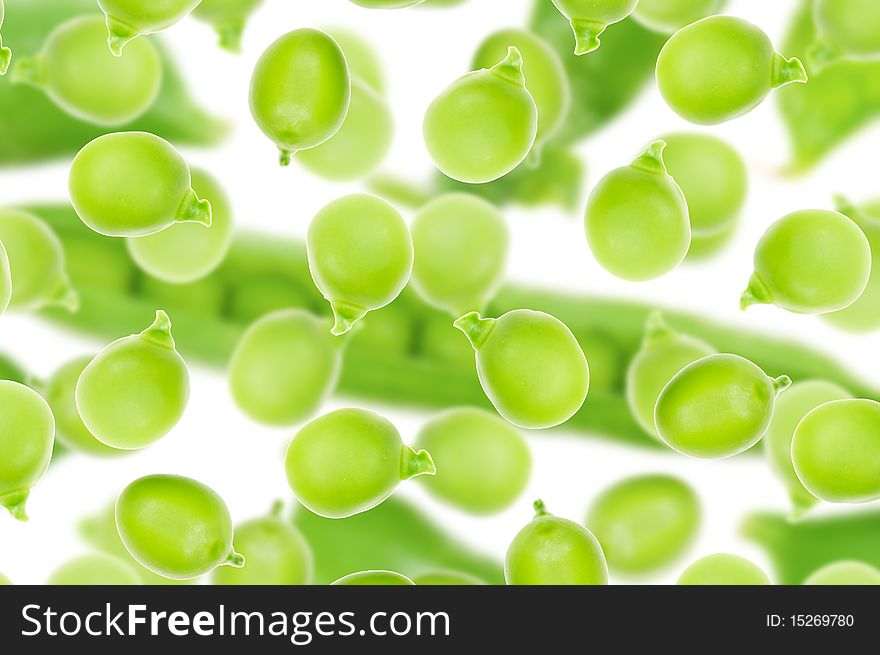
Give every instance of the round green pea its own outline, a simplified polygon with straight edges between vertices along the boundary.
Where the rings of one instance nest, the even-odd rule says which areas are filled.
[[[250,84],[250,107],[252,115],[258,126],[279,148],[281,165],[289,165],[293,153],[320,145],[337,133],[342,125],[349,108],[351,93],[351,79],[344,54],[335,41],[322,31],[311,29],[299,29],[288,33],[273,42],[261,56],[255,67]]]
[[[90,586],[95,585],[106,586],[123,586],[142,585],[142,581],[134,569],[124,561],[116,557],[105,554],[91,554],[77,557],[68,561],[52,573],[47,584],[51,585],[74,586]]]
[[[491,514],[499,512],[513,504],[526,488],[531,472],[531,456],[527,443],[517,430],[495,414],[476,408],[455,408],[442,413],[424,425],[415,440],[414,447],[430,452],[440,475],[422,477],[421,480],[432,495],[467,512],[475,514]]]
[[[0,451],[3,455],[0,459],[0,506],[5,507],[13,517],[21,521],[27,521],[25,506],[31,488],[39,482],[49,465],[54,444],[55,422],[50,407],[38,393],[19,383],[3,380],[0,384]]]
[[[880,498],[880,403],[864,399],[844,399],[825,403],[808,412],[795,429],[791,450],[792,462],[798,477],[808,491],[820,499],[837,503],[858,503],[871,501]]]
[[[838,212],[827,210],[804,210],[789,214],[772,224],[759,241],[754,256],[754,272],[741,299],[742,309],[754,304],[774,304],[788,311],[804,314],[820,314],[844,309],[858,300],[868,284],[872,267],[871,247],[865,234],[855,222]]]
[[[594,256],[602,267],[617,277],[631,281],[644,281],[659,277],[675,269],[685,259],[691,240],[691,231],[687,201],[682,191],[667,171],[663,159],[664,141],[655,141],[630,165],[613,170],[603,177],[591,193],[586,207],[584,220],[587,239]]]
[[[176,223],[156,233],[127,239],[128,251],[140,268],[158,279],[173,283],[182,284],[199,280],[215,270],[227,254],[232,238],[233,227],[232,212],[228,196],[217,180],[205,171],[194,169],[191,173],[191,183],[196,194],[210,203],[212,218],[210,227],[190,222]]]
[[[678,478],[667,475],[656,474],[637,476],[621,481],[603,492],[595,501],[588,513],[586,521],[601,545],[611,571],[629,574],[643,574],[662,568],[680,557],[695,540],[701,521],[700,505],[696,494],[690,486]]]
[[[816,0],[813,4],[814,17],[817,33],[817,39],[808,53],[810,65],[818,69],[841,58],[861,60],[880,58],[880,5],[872,0]]]
[[[773,413],[776,396],[791,384],[789,377],[769,378],[758,366],[746,359],[733,354],[717,354],[704,357],[690,364],[676,374],[662,390],[655,406],[655,425],[660,438],[674,450],[692,457],[713,459],[728,457],[746,450],[758,442],[767,430]]]
[[[0,244],[0,316],[4,313],[10,304],[12,297],[12,293],[11,270],[7,252],[1,241]]]
[[[313,420],[300,429],[291,442],[286,454],[285,463],[288,482],[297,499],[308,509],[316,514],[329,518],[345,518],[377,506],[393,493],[401,481],[421,475],[435,475],[435,467],[429,452],[422,450],[417,452],[403,443],[398,431],[387,419],[367,410],[348,408],[334,411]]]
[[[219,37],[220,46],[225,49],[236,53],[240,52],[242,37],[246,22],[252,13],[263,4],[264,0],[202,0],[192,13],[194,17],[212,25]]]
[[[546,511],[541,500],[534,502],[535,517],[515,536],[506,553],[504,571],[507,585],[603,585],[608,583],[608,570],[602,547],[590,531],[572,521],[554,516]]]
[[[72,19],[62,24],[49,34],[40,52],[35,57],[18,59],[12,75],[13,81],[29,83],[43,89],[56,104],[75,117],[103,126],[118,126],[134,120],[144,113],[154,102],[159,92],[163,75],[162,64],[157,51],[149,41],[141,40],[129,47],[124,58],[111,56],[101,38],[107,30],[101,17],[87,16]]]
[[[312,417],[334,388],[341,363],[341,346],[328,332],[327,322],[306,311],[295,309],[275,311],[254,322],[241,337],[233,353],[229,366],[229,384],[236,405],[251,418],[266,425],[285,426],[296,424]]]
[[[476,184],[490,182],[507,174],[525,160],[536,140],[538,125],[538,111],[535,101],[526,86],[523,71],[523,59],[516,47],[510,47],[505,58],[490,68],[472,72],[460,78],[442,92],[427,109],[424,120],[423,130],[426,147],[437,168],[448,177],[464,183]]]
[[[370,570],[349,574],[331,583],[331,585],[358,586],[412,586],[416,584],[409,578],[401,574],[395,572],[383,570]]]
[[[439,570],[425,572],[412,578],[415,585],[422,586],[472,586],[485,585],[485,582],[475,577],[465,573],[454,571]]]
[[[827,565],[814,572],[805,580],[804,585],[832,585],[836,586],[869,585],[880,585],[880,570],[868,564],[857,561],[839,561]]]
[[[801,63],[797,58],[787,59],[775,52],[767,35],[758,27],[742,19],[730,16],[712,16],[693,23],[676,32],[665,44],[657,60],[656,76],[659,89],[666,102],[677,114],[693,123],[712,125],[744,115],[759,105],[772,89],[794,82],[807,82],[807,76]]]
[[[310,224],[307,236],[307,249],[310,273],[317,287],[330,304],[336,320],[331,332],[338,336],[349,331],[353,325],[369,311],[386,306],[396,299],[409,280],[413,265],[413,245],[409,230],[401,214],[383,199],[367,194],[353,194],[333,201],[319,211]]]
[[[233,550],[233,528],[227,505],[213,490],[196,480],[176,475],[150,475],[135,480],[124,489],[118,498],[115,509],[116,525],[124,546],[132,557],[144,567],[167,578],[179,580],[192,579],[224,565],[243,567],[245,558]]]
[[[385,77],[379,56],[373,45],[359,33],[345,28],[337,27],[327,28],[327,33],[333,38],[342,50],[349,68],[352,78],[357,78],[366,83],[375,91],[380,94],[384,93],[386,89]]]
[[[737,586],[770,585],[771,581],[765,572],[755,564],[744,558],[736,555],[719,553],[703,557],[692,564],[683,572],[678,580],[677,585],[712,585]]]
[[[139,36],[157,32],[172,26],[188,15],[199,5],[202,0],[163,0],[159,2],[145,2],[141,0],[98,0],[98,5],[105,14],[108,33],[108,44],[112,53],[116,56],[121,56],[126,45]]]
[[[69,193],[74,209],[82,221],[94,231],[107,236],[125,237],[142,236],[160,231],[178,222],[195,222],[209,227],[213,218],[209,201],[199,199],[192,187],[191,174],[187,164],[171,144],[157,136],[144,132],[119,132],[98,137],[82,148],[73,160],[69,175]]]
[[[633,18],[639,23],[647,28],[662,34],[671,34],[692,23],[720,12],[726,4],[726,0],[639,0],[638,4],[632,14]]]
[[[170,320],[164,311],[158,310],[153,324],[141,333],[119,339],[102,350],[83,370],[76,385],[76,405],[85,427],[100,441],[110,447],[126,450],[135,450],[143,448],[162,438],[178,423],[184,412],[189,396],[189,374],[185,362],[175,349]]]
[[[411,230],[415,254],[412,276],[413,285],[422,296],[432,304],[458,316],[470,310],[481,310],[500,284],[505,271],[509,239],[508,230],[503,218],[494,205],[476,196],[462,193],[452,193],[437,197],[421,208],[414,217]]]
[[[11,51],[8,47],[4,47],[2,43],[2,36],[0,36],[0,76],[4,75],[7,71],[12,57]],[[5,12],[3,0],[0,0],[0,27],[2,27]]]
[[[576,43],[574,54],[578,56],[592,52],[601,46],[599,37],[609,25],[621,21],[630,15],[636,7],[638,0],[552,0],[557,9],[570,21]]]
[[[587,360],[577,340],[565,324],[549,314],[528,310],[513,310],[496,319],[485,319],[475,312],[467,314],[455,321],[455,326],[465,334],[476,352],[476,368],[483,390],[501,416],[519,427],[535,429],[548,428],[564,423],[580,409],[586,399],[590,378]]]

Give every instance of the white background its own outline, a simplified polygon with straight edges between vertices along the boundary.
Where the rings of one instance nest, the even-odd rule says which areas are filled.
[[[343,0],[269,0],[247,28],[242,57],[218,50],[214,35],[205,24],[188,19],[166,33],[199,101],[235,124],[233,135],[220,149],[183,151],[191,163],[214,171],[232,196],[238,227],[302,237],[313,214],[325,203],[361,186],[329,184],[296,167],[279,169],[274,148],[251,121],[246,101],[250,72],[261,51],[280,34],[299,27],[348,26],[369,37],[380,48],[396,123],[396,138],[385,169],[427,178],[432,166],[421,140],[422,114],[434,96],[467,69],[475,47],[491,30],[525,24],[533,0],[473,0],[453,10],[366,11]],[[772,307],[756,307],[741,315],[736,305],[750,273],[753,246],[768,224],[791,210],[830,206],[831,193],[843,192],[859,201],[877,194],[876,146],[880,130],[871,128],[841,148],[808,177],[788,181],[776,174],[787,160],[788,143],[772,99],[747,116],[712,130],[737,146],[750,164],[751,192],[734,245],[718,257],[700,265],[686,265],[657,281],[635,284],[617,280],[597,266],[586,245],[581,219],[552,210],[505,211],[513,234],[509,278],[556,288],[646,300],[654,303],[696,309],[724,321],[796,337],[832,352],[871,382],[880,384],[874,336],[855,337],[838,333],[815,318],[787,314]],[[86,550],[75,532],[76,520],[105,506],[130,480],[148,473],[171,472],[195,477],[217,490],[227,502],[236,522],[264,513],[275,498],[290,499],[280,457],[294,430],[271,431],[247,420],[233,406],[222,374],[192,365],[192,398],[182,423],[158,444],[131,457],[106,461],[71,455],[54,467],[32,492],[29,504],[30,522],[22,525],[0,511],[0,569],[16,583],[42,583],[60,562]],[[415,501],[464,540],[501,559],[512,536],[531,518],[531,500],[541,496],[554,513],[581,521],[588,504],[605,486],[629,475],[660,470],[681,475],[699,490],[705,516],[700,538],[685,560],[645,582],[673,582],[688,559],[718,551],[736,552],[768,566],[760,551],[738,538],[737,525],[746,512],[756,509],[787,509],[787,497],[759,457],[707,463],[673,454],[648,453],[559,432],[529,435],[535,469],[527,492],[509,511],[493,517],[476,519],[434,502],[413,482],[403,484],[398,493]],[[668,130],[694,129],[667,109],[652,84],[631,108],[579,148],[589,167],[588,190],[604,172],[629,162],[649,142]],[[8,314],[0,319],[0,349],[15,354],[34,374],[47,375],[72,356],[96,351],[105,344],[73,336],[32,317]],[[66,163],[0,172],[0,205],[66,197]],[[795,1],[733,0],[727,12],[753,21],[779,44]],[[379,407],[410,439],[426,416]],[[327,409],[346,403],[335,399]]]

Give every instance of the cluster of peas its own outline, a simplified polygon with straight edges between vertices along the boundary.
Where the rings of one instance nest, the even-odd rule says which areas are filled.
[[[544,429],[563,424],[581,408],[589,391],[588,360],[569,327],[548,313],[519,309],[492,319],[480,315],[504,276],[508,230],[494,206],[466,193],[440,196],[420,209],[409,227],[392,204],[368,194],[349,195],[327,204],[311,221],[307,242],[309,272],[335,317],[332,325],[303,310],[279,310],[256,320],[242,337],[230,362],[229,381],[235,402],[250,418],[268,425],[289,426],[307,421],[290,443],[284,462],[290,487],[301,504],[322,517],[343,519],[375,507],[391,496],[400,482],[420,475],[435,496],[474,513],[497,512],[517,500],[529,477],[531,456],[517,428]],[[799,513],[820,501],[855,503],[880,499],[880,405],[825,381],[770,378],[752,362],[675,331],[654,314],[625,381],[630,408],[645,430],[679,453],[698,458],[724,458],[746,451],[762,439]],[[184,414],[189,394],[189,370],[175,348],[169,316],[161,309],[147,330],[113,342],[97,355],[69,362],[44,384],[0,383],[0,503],[23,520],[27,495],[48,467],[56,432],[79,449],[102,455],[145,448],[168,434]],[[193,172],[171,144],[148,132],[115,132],[92,140],[75,156],[69,171],[70,202],[85,225],[104,236],[125,238],[134,261],[158,279],[178,283],[199,280],[217,267],[229,248],[232,221],[223,192],[207,173]],[[650,144],[630,165],[610,171],[591,192],[585,212],[586,237],[597,262],[620,279],[652,280],[678,267],[696,240],[728,231],[745,199],[745,169],[736,151],[714,137],[673,133]],[[279,148],[282,166],[295,159],[327,178],[354,179],[373,171],[388,149],[392,127],[375,61],[354,35],[300,28],[271,43],[253,70],[249,103],[256,124]],[[424,142],[439,171],[466,185],[490,182],[540,159],[542,146],[560,127],[571,99],[557,56],[529,32],[505,29],[485,39],[474,60],[475,71],[449,85],[426,110]],[[762,30],[738,18],[716,15],[720,0],[551,0],[571,22],[580,56],[597,49],[604,28],[631,15],[650,28],[671,34],[657,61],[657,84],[668,106],[690,122],[713,125],[751,112],[775,86],[808,80],[802,63],[776,53]],[[346,408],[313,418],[336,383],[347,335],[367,313],[390,305],[410,282],[429,303],[446,311],[473,347],[479,381],[498,415],[472,408],[453,409],[427,422],[410,448],[390,421],[366,409]],[[180,0],[158,4],[133,0],[97,0],[106,17],[75,18],[53,31],[38,55],[15,62],[12,80],[35,85],[71,114],[112,128],[146,112],[159,91],[162,64],[145,35],[168,28],[190,13],[216,25],[223,47],[237,49],[246,18],[261,0]],[[249,562],[234,550],[232,521],[223,499],[202,483],[176,475],[150,475],[131,482],[116,500],[116,527],[127,552],[140,566],[168,579],[187,580],[213,571],[217,583],[305,583],[311,567],[310,549],[297,530],[274,514],[239,526],[236,537]],[[536,500],[534,519],[516,535],[508,550],[504,573],[509,584],[605,584],[611,570],[642,573],[673,561],[695,537],[701,508],[691,488],[675,478],[654,475],[628,479],[606,491],[593,506],[584,526],[552,515]],[[755,269],[740,304],[771,303],[794,313],[843,315],[873,301],[871,208],[856,208],[841,197],[837,209],[796,211],[771,225],[756,247]],[[58,239],[41,220],[24,211],[0,212],[0,310],[78,305]],[[818,68],[838,58],[880,58],[878,22],[847,20],[853,11],[875,16],[880,9],[867,0],[815,1],[820,36],[809,57]],[[743,558],[719,553],[697,561],[681,575],[681,584],[768,584],[767,574]],[[52,576],[59,585],[96,577],[127,584],[139,579],[126,562],[97,554],[75,561]],[[880,572],[857,562],[840,562],[813,574],[811,583],[877,581]],[[341,578],[336,584],[414,584],[413,580],[392,571],[364,571]],[[352,0],[369,8],[399,8],[421,4],[423,0]],[[459,574],[436,572],[415,583],[476,583]],[[112,99],[77,73],[87,65],[97,86],[114,79]],[[11,52],[1,49],[0,72],[5,72]]]

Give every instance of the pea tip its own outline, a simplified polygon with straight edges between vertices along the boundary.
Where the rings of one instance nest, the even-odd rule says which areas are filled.
[[[402,451],[401,456],[401,479],[404,480],[423,475],[436,475],[436,466],[430,453],[423,449],[416,452],[411,448],[405,446]]]
[[[233,550],[232,549],[224,562],[223,562],[222,566],[230,566],[234,568],[242,568],[245,566],[246,560],[244,556],[238,553]]]
[[[241,53],[242,38],[244,30],[244,21],[239,19],[230,21],[226,23],[218,25],[216,28],[219,38],[219,44],[222,49],[235,54]]]
[[[646,172],[661,175],[667,175],[668,173],[663,157],[663,153],[668,144],[665,140],[658,139],[647,146],[643,152],[632,162],[631,166]]]
[[[751,277],[748,286],[740,298],[740,309],[744,311],[754,304],[772,304],[772,299],[768,289],[758,275],[755,272]]]
[[[108,32],[108,46],[112,55],[116,57],[121,57],[123,53],[124,48],[128,43],[139,35],[138,30],[120,20],[107,15],[106,21]]]
[[[792,385],[792,379],[787,375],[782,375],[775,378],[771,378],[771,383],[777,395],[785,390]]]
[[[575,38],[575,44],[574,55],[581,56],[597,50],[601,44],[599,37],[605,30],[607,25],[598,21],[576,19],[571,21],[571,25]]]
[[[0,505],[6,507],[12,517],[18,521],[26,523],[29,519],[26,509],[26,505],[29,495],[29,490],[24,491],[13,492],[4,496],[0,501]]]
[[[279,163],[281,167],[288,167],[291,163],[294,152],[290,150],[282,148],[279,148]]]
[[[653,310],[648,316],[645,323],[645,340],[651,340],[669,335],[673,331],[665,320],[662,311],[658,310]]]
[[[348,303],[331,301],[331,306],[334,318],[334,324],[330,331],[333,336],[341,336],[349,332],[359,320],[365,316],[368,310]]]
[[[12,57],[12,53],[10,49],[6,47],[0,47],[0,76],[5,75],[9,67]]]
[[[201,224],[209,228],[212,224],[212,206],[208,200],[199,198],[194,190],[190,189],[185,196],[178,210],[176,218],[176,222],[193,222]]]
[[[505,58],[491,68],[493,73],[512,83],[525,86],[525,78],[523,72],[523,59],[519,50],[514,46],[509,46]]]
[[[806,71],[802,63],[797,57],[787,58],[777,53],[774,61],[771,79],[772,86],[775,88],[792,83],[805,83],[809,80]]]
[[[77,312],[80,307],[80,298],[78,293],[71,283],[69,278],[65,274],[59,282],[54,293],[49,296],[46,300],[46,305],[49,306],[59,307],[66,310],[72,314]]]
[[[544,502],[540,499],[536,499],[533,503],[533,509],[536,517],[544,516],[549,515]]]
[[[453,323],[454,327],[463,332],[468,339],[475,350],[479,350],[490,334],[495,325],[496,319],[492,319],[482,318],[479,312],[474,311],[465,314],[457,319]]]
[[[173,350],[175,347],[175,342],[172,335],[172,325],[169,315],[163,310],[160,309],[156,311],[154,322],[146,329],[139,335],[156,345]]]

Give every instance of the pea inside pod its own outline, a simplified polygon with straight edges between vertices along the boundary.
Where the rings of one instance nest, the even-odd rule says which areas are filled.
[[[621,21],[632,13],[637,6],[638,0],[552,0],[557,9],[570,21],[576,43],[574,54],[579,56],[596,50],[600,45],[599,37],[609,25]]]
[[[765,572],[755,564],[745,558],[732,554],[720,553],[703,557],[689,566],[678,579],[677,585],[731,585],[735,586],[748,585],[770,585],[771,581]]]
[[[12,57],[12,51],[7,47],[3,46],[2,40],[2,36],[0,36],[0,76],[4,75],[7,71]],[[0,28],[2,28],[5,14],[5,10],[3,0],[0,0]]]
[[[246,23],[251,14],[263,4],[264,0],[201,0],[200,4],[193,10],[193,16],[197,19],[206,22],[212,26],[219,36],[219,43],[222,48],[237,53],[241,51],[241,42]]]
[[[108,33],[108,44],[111,52],[117,57],[121,56],[126,45],[139,36],[158,32],[172,26],[188,15],[199,5],[202,0],[165,0],[161,2],[144,2],[140,0],[98,0],[98,5],[105,14]]]
[[[841,59],[851,59],[860,60],[880,58],[880,5],[872,0],[817,0],[812,4],[817,33],[816,41],[808,51],[808,63],[815,71],[820,71],[830,64]]]
[[[352,586],[412,586],[416,584],[409,578],[401,574],[392,571],[382,570],[370,570],[349,574],[331,583],[331,585]]]

